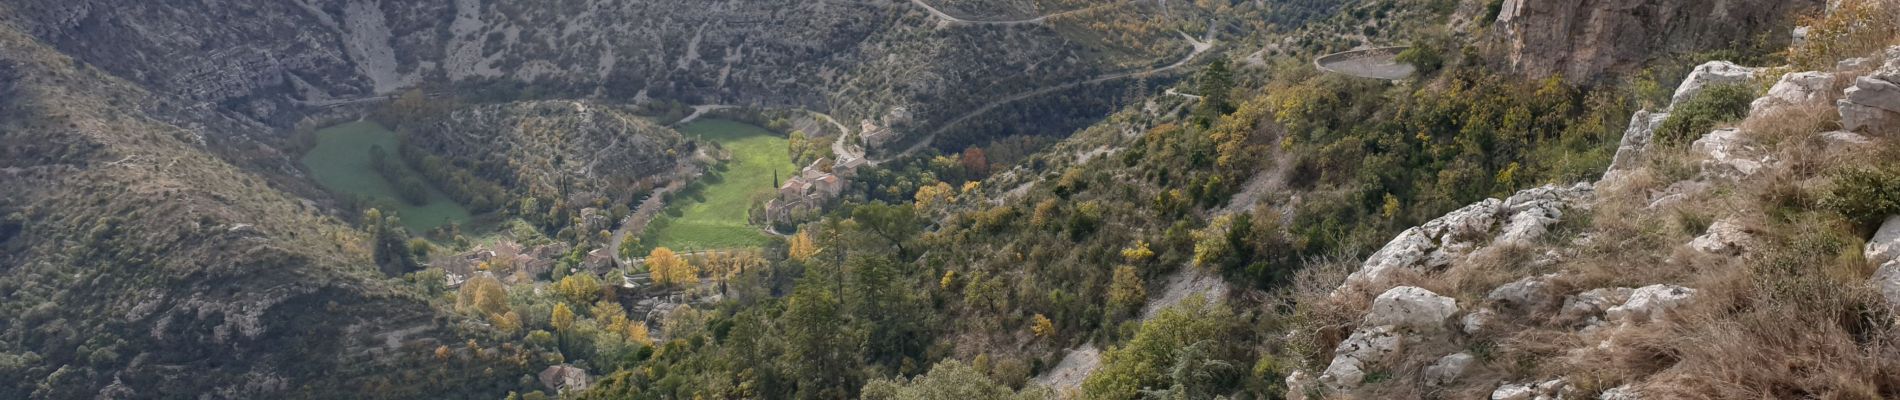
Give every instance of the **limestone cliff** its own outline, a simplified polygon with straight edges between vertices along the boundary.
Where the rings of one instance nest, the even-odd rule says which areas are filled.
[[[1786,44],[1788,35],[1780,34],[1792,28],[1791,16],[1805,10],[1814,10],[1823,5],[1825,0],[1560,0],[1551,1],[1503,0],[1494,23],[1489,28],[1490,44],[1511,68],[1524,74],[1538,77],[1560,74],[1574,81],[1594,80],[1607,72],[1627,72],[1645,61],[1665,54],[1691,52],[1721,47],[1758,46],[1772,47],[1777,44]]]

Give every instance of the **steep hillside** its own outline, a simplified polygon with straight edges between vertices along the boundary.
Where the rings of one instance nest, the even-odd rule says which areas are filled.
[[[171,397],[249,398],[281,393],[311,393],[312,388],[333,385],[367,388],[376,380],[420,389],[430,385],[400,376],[375,376],[416,350],[401,346],[409,340],[445,336],[428,304],[391,289],[372,268],[358,232],[207,151],[203,133],[168,123],[152,114],[181,112],[166,100],[63,55],[18,31],[0,28],[0,187],[0,214],[6,215],[0,260],[0,331],[0,398]]]
[[[912,106],[920,123],[944,120],[984,98],[1095,77],[1107,67],[1134,60],[1157,60],[1186,51],[1181,45],[1131,52],[1111,52],[1070,38],[1104,34],[1053,28],[1062,22],[1022,24],[955,23],[932,14],[924,3],[885,2],[735,1],[651,2],[567,1],[554,3],[506,1],[417,2],[310,0],[262,3],[180,1],[131,4],[33,0],[8,5],[13,22],[62,51],[136,83],[205,107],[221,107],[276,126],[287,126],[315,108],[372,99],[422,82],[451,83],[497,100],[582,96],[629,100],[648,98],[673,99],[694,103],[800,107],[828,111],[851,120],[884,116],[893,107]],[[995,5],[1000,10],[1027,10],[1031,1],[1021,0]],[[948,9],[964,9],[962,2],[945,2]]]
[[[1862,29],[1790,49],[1790,53],[1874,54],[1811,71],[1787,72],[1800,65],[1756,69],[1719,61],[1698,66],[1675,91],[1675,102],[1632,116],[1613,162],[1600,179],[1520,191],[1508,197],[1483,200],[1405,231],[1360,262],[1308,273],[1310,288],[1297,296],[1296,328],[1283,345],[1312,352],[1296,356],[1306,367],[1287,377],[1288,397],[1602,398],[1890,398],[1900,394],[1894,314],[1900,264],[1894,256],[1900,183],[1893,161],[1900,155],[1899,109],[1900,46],[1876,52],[1865,44],[1895,42],[1889,30],[1838,14]],[[1900,7],[1868,14],[1886,20]]]

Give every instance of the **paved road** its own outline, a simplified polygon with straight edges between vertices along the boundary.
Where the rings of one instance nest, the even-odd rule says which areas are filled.
[[[1103,8],[1121,6],[1127,3],[1118,3],[1101,5],[1043,15],[1034,18],[1014,20],[970,20],[950,15],[921,0],[909,0],[915,5],[919,6],[938,19],[953,23],[995,25],[1015,25],[1042,24],[1051,18]]]
[[[988,112],[1000,106],[1025,99],[1088,84],[1092,84],[1131,77],[1160,73],[1180,68],[1192,62],[1195,58],[1213,47],[1213,42],[1208,39],[1198,39],[1184,33],[1179,34],[1190,43],[1194,50],[1177,62],[1165,66],[1147,70],[1118,73],[1060,85],[1043,88],[1006,97],[986,104],[939,126],[937,130],[931,132],[927,137],[900,153],[885,158],[887,159],[900,157],[925,147],[937,136],[973,118]]]

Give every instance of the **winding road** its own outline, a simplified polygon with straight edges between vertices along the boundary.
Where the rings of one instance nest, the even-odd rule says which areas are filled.
[[[1194,49],[1180,60],[1168,65],[1148,70],[1126,72],[1102,76],[1086,80],[1043,88],[1006,97],[986,104],[941,125],[922,140],[901,152],[886,158],[901,157],[928,145],[935,137],[973,118],[1006,104],[1083,85],[1098,83],[1125,78],[1159,73],[1180,68],[1190,63],[1201,54],[1211,49],[1215,45],[1210,38],[1197,39],[1183,32],[1179,32],[1182,37],[1189,42]]]
[[[918,6],[940,20],[951,23],[997,25],[1017,25],[1042,24],[1051,18],[1098,9],[1125,5],[1126,3],[1107,4],[1048,14],[1033,18],[1016,20],[970,20],[950,15],[933,6],[921,0],[910,0],[914,5]]]

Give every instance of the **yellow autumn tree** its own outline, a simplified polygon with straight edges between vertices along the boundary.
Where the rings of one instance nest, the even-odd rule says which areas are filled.
[[[560,331],[566,332],[571,327],[575,321],[576,317],[572,310],[564,303],[557,303],[551,313],[550,322],[553,327]]]
[[[1116,308],[1132,308],[1146,300],[1145,284],[1133,266],[1123,265],[1115,268],[1112,278],[1109,294],[1110,303]]]
[[[483,315],[496,315],[506,313],[508,309],[505,290],[499,280],[488,274],[478,274],[464,283],[458,291],[457,298],[457,309],[466,312],[477,312]]]
[[[819,252],[819,248],[810,231],[801,231],[788,239],[788,257],[799,262],[808,262]]]
[[[575,304],[588,304],[600,297],[601,287],[599,280],[590,273],[577,273],[566,276],[554,285],[554,291],[566,300]]]
[[[939,182],[934,185],[925,186],[918,188],[915,197],[915,202],[918,208],[926,210],[935,208],[936,206],[955,202],[956,190],[946,183]]]
[[[1143,263],[1156,255],[1150,248],[1149,243],[1144,240],[1140,240],[1131,246],[1122,250],[1121,254],[1127,262],[1134,263]]]
[[[670,249],[663,247],[656,247],[645,260],[654,282],[660,284],[692,284],[698,282],[698,272],[696,268]]]
[[[493,326],[502,333],[511,335],[517,331],[522,327],[522,323],[520,315],[512,310],[503,314],[495,315],[491,315],[490,319]]]
[[[1038,313],[1033,316],[1031,329],[1032,333],[1039,337],[1047,337],[1052,336],[1055,332],[1055,328],[1052,321],[1042,314]]]

